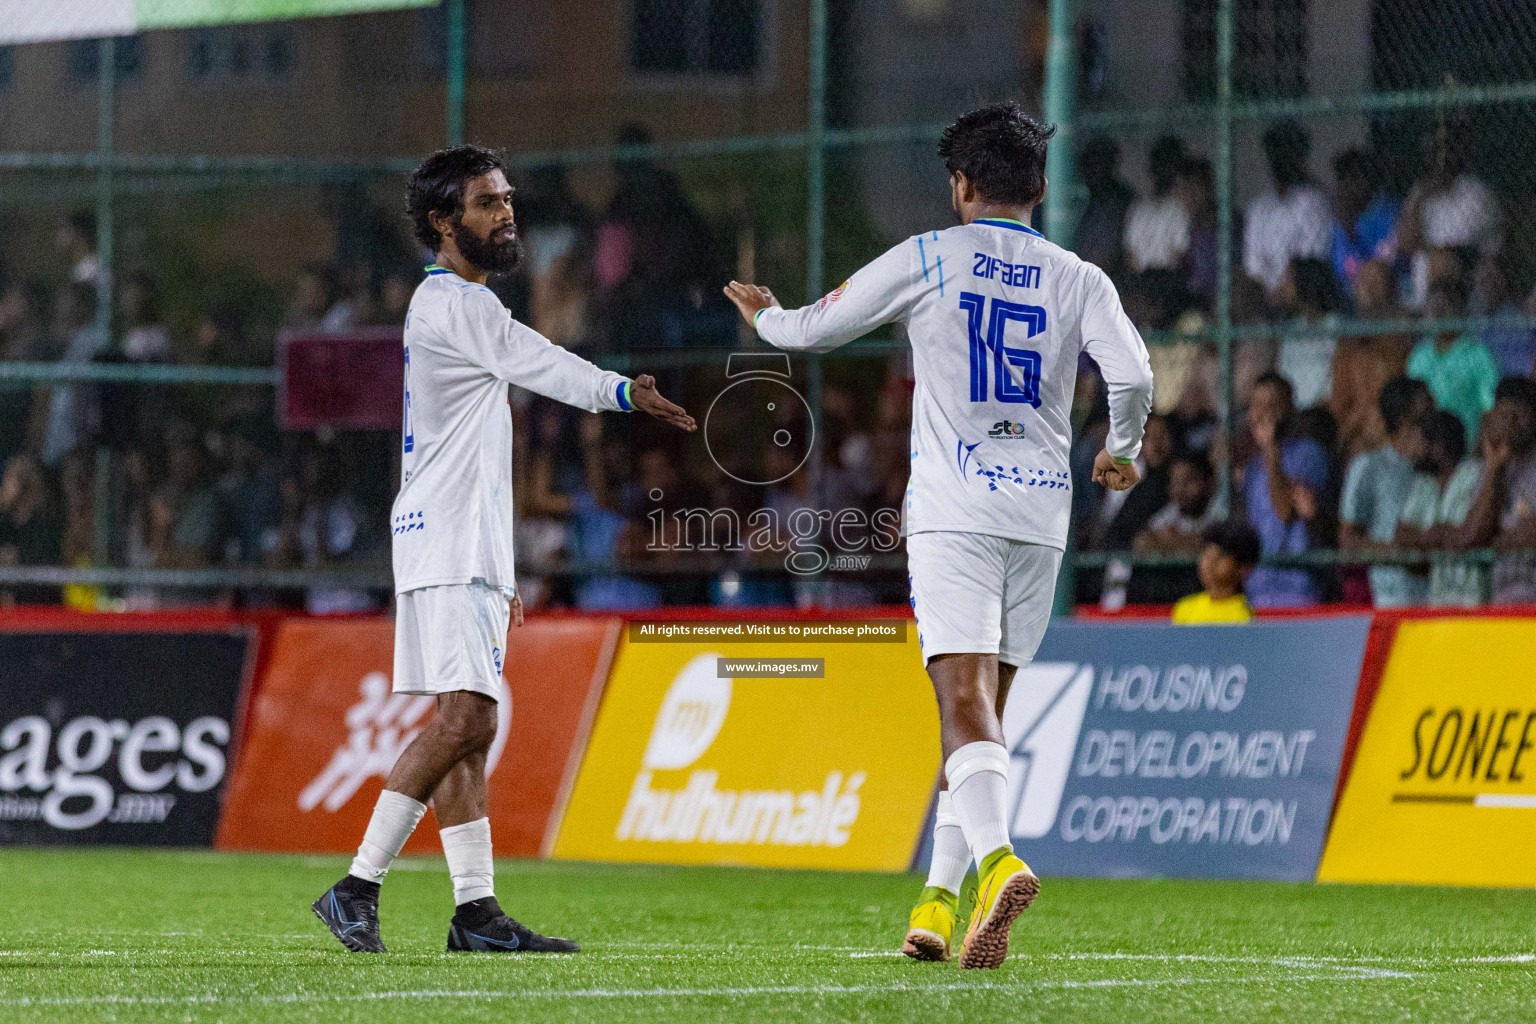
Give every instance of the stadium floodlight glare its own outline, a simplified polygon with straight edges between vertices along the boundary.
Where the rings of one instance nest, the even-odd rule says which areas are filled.
[[[266,21],[416,7],[436,6],[441,0],[47,0],[0,0],[0,45],[72,39],[132,35],[145,30]]]

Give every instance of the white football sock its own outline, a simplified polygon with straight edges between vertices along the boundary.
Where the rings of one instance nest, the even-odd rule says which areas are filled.
[[[367,881],[381,882],[427,809],[424,804],[395,791],[383,790],[378,799],[361,845],[349,871],[351,875]]]
[[[1001,847],[1011,846],[1007,823],[1007,777],[1009,759],[1004,745],[987,741],[978,741],[966,745],[953,752],[946,762],[945,769],[953,805],[978,868],[986,856]]]
[[[493,859],[489,818],[481,818],[464,824],[441,829],[440,836],[450,872],[456,906],[493,895]]]
[[[931,864],[926,886],[939,886],[958,896],[970,861],[970,853],[960,819],[954,811],[951,792],[939,791],[933,833]]]

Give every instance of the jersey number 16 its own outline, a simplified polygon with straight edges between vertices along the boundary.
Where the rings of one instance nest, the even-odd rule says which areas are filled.
[[[1008,322],[1017,321],[1024,325],[1027,337],[1034,337],[1046,328],[1047,314],[1043,307],[1022,304],[994,298],[987,317],[987,296],[962,291],[958,302],[967,315],[970,359],[970,399],[973,403],[994,400],[1003,403],[1024,404],[1037,408],[1041,405],[1040,388],[1042,361],[1039,351],[1006,347],[1005,334]],[[992,397],[988,395],[988,363],[992,363],[994,387]],[[1009,367],[1018,369],[1017,380]]]

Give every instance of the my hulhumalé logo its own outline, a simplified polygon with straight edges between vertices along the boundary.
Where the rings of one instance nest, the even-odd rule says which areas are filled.
[[[714,844],[751,844],[792,847],[845,845],[861,808],[859,791],[866,778],[865,772],[828,771],[819,790],[736,790],[719,788],[719,772],[713,769],[693,769],[682,789],[653,788],[653,772],[687,769],[706,753],[724,725],[732,698],[732,679],[717,677],[717,653],[704,653],[691,660],[674,679],[658,711],[642,761],[614,834],[617,840]]]
[[[989,437],[995,439],[1022,439],[1025,435],[1025,428],[1023,424],[1006,420],[996,422],[988,433]]]

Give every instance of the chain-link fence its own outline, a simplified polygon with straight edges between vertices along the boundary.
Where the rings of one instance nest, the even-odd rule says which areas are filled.
[[[0,492],[0,589],[18,598],[116,608],[227,600],[337,608],[381,606],[389,590],[387,508],[398,472],[398,435],[294,414],[306,394],[336,408],[366,399],[341,387],[340,350],[286,362],[287,338],[361,338],[397,326],[424,261],[399,213],[403,175],[431,148],[462,139],[506,148],[517,174],[525,269],[497,286],[513,313],[558,342],[615,369],[648,373],[717,427],[689,443],[639,422],[599,423],[515,392],[520,563],[531,603],[870,603],[904,599],[902,561],[884,521],[905,488],[909,363],[899,333],[785,364],[779,382],[806,400],[752,411],[736,354],[755,346],[718,289],[729,277],[768,283],[788,306],[814,296],[899,239],[952,220],[935,142],[943,123],[977,103],[1012,96],[1062,123],[1040,226],[1110,272],[1153,349],[1158,388],[1146,483],[1121,504],[1079,479],[1075,499],[1076,598],[1160,602],[1191,589],[1200,527],[1229,513],[1261,527],[1267,561],[1307,563],[1274,583],[1282,599],[1369,599],[1371,576],[1337,562],[1431,559],[1388,551],[1390,517],[1346,485],[1352,458],[1392,447],[1379,402],[1383,383],[1406,372],[1425,381],[1475,457],[1489,436],[1524,455],[1516,414],[1490,410],[1497,381],[1531,374],[1532,184],[1521,141],[1536,100],[1532,6],[1423,0],[1067,0],[1023,5],[995,0],[650,0],[584,5],[448,0],[404,10],[19,45],[0,49],[0,395],[7,474]],[[1485,599],[1495,530],[1453,532],[1452,490],[1475,506],[1486,479],[1456,472],[1441,416],[1418,466],[1437,488],[1426,533]],[[1249,413],[1267,372],[1281,375],[1301,411],[1281,425],[1277,475],[1296,491],[1276,516]],[[1074,413],[1080,464],[1103,429],[1102,385],[1085,363]],[[1414,595],[1430,576],[1411,567],[1396,582]],[[835,539],[830,515],[856,512]]]

